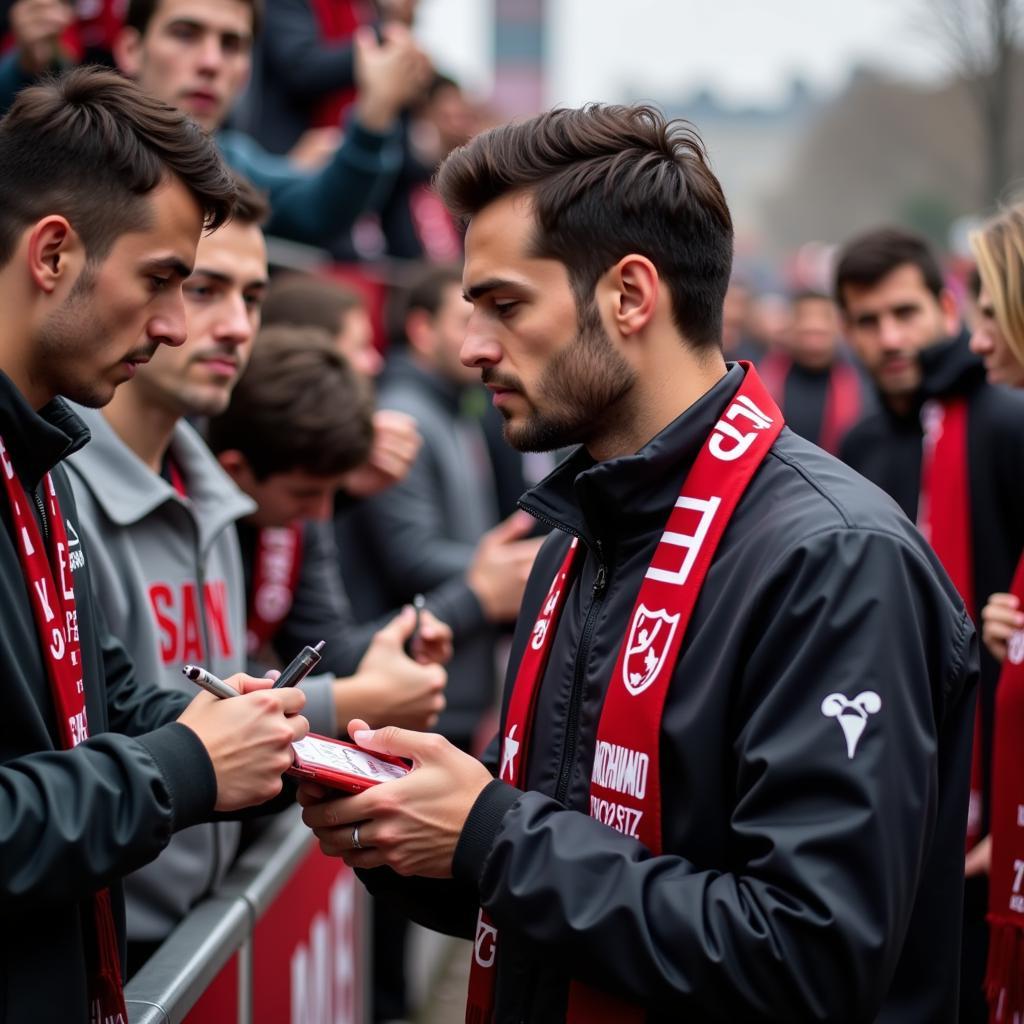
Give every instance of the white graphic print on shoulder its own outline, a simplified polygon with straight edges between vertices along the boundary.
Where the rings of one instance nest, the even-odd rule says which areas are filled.
[[[839,693],[832,693],[823,700],[820,711],[826,718],[836,718],[843,732],[846,741],[848,758],[853,759],[862,735],[866,727],[869,715],[877,714],[881,710],[882,702],[880,696],[875,691],[863,691],[851,700]]]

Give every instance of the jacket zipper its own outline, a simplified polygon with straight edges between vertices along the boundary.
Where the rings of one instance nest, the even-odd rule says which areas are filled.
[[[585,673],[597,614],[603,601],[608,579],[608,572],[601,541],[596,541],[595,547],[598,563],[592,588],[591,600],[587,612],[574,666],[574,674],[567,719],[567,731],[555,797],[558,802],[565,804],[575,760],[579,737],[579,721],[585,685]]]
[[[34,501],[39,514],[44,541],[48,546],[49,542],[49,527],[47,514],[44,502],[37,489],[32,492]]]
[[[598,563],[592,588],[591,600],[587,612],[574,666],[574,674],[567,719],[567,732],[554,799],[565,805],[579,738],[579,723],[585,680],[585,672],[597,614],[603,602],[609,575],[602,543],[596,540],[595,547]],[[528,1013],[521,1020],[521,1024],[526,1024],[533,1019],[538,985],[537,969],[531,972],[529,993],[525,1003]]]

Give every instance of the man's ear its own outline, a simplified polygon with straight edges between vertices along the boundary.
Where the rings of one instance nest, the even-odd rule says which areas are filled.
[[[138,78],[141,70],[142,60],[142,37],[136,28],[124,27],[117,33],[112,46],[112,52],[118,69],[126,76],[133,79]]]
[[[80,272],[85,262],[80,239],[65,217],[58,215],[50,215],[37,222],[29,231],[27,242],[28,269],[33,282],[38,289],[48,295],[52,294],[64,281]]]
[[[631,254],[619,260],[606,276],[612,288],[612,318],[622,336],[635,336],[644,330],[654,318],[660,292],[660,278],[654,265],[646,256]]]

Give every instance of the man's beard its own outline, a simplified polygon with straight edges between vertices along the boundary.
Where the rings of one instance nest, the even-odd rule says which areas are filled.
[[[483,382],[506,386],[517,392],[530,409],[524,421],[514,422],[505,411],[504,435],[507,442],[519,451],[528,452],[550,451],[578,444],[592,443],[596,437],[615,432],[629,413],[623,400],[634,386],[637,375],[620,353],[616,351],[603,326],[595,304],[591,301],[580,313],[577,333],[572,342],[551,358],[537,386],[536,401],[526,395],[519,381],[485,369],[482,375]]]

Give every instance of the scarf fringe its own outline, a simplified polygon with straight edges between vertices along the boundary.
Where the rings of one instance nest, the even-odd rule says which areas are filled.
[[[1024,928],[1018,923],[994,919],[990,916],[990,940],[985,989],[990,1009],[989,1024],[1022,1024],[1024,1020]]]

